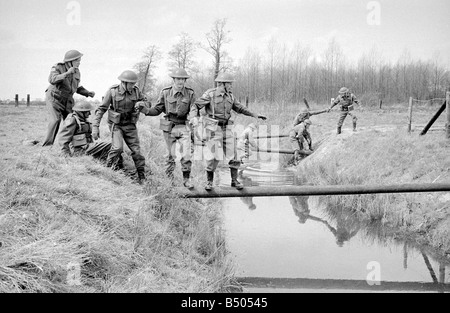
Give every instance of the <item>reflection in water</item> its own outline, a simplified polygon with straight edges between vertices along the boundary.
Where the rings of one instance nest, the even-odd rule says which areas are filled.
[[[319,222],[323,224],[329,229],[336,239],[336,243],[339,247],[343,247],[344,242],[348,241],[357,234],[360,228],[360,222],[350,217],[348,213],[342,209],[335,210],[334,220],[336,227],[331,226],[329,222],[321,218],[316,217],[310,214],[308,199],[310,197],[304,196],[290,196],[289,199],[295,214],[299,217],[299,223],[304,224],[308,219],[314,221]]]
[[[413,244],[397,240],[382,227],[381,222],[361,221],[351,209],[339,206],[328,197],[316,197],[298,196],[282,198],[261,198],[243,197],[238,200],[229,199],[223,200],[225,205],[225,220],[231,252],[235,255],[241,271],[239,281],[259,292],[258,287],[314,289],[323,288],[346,288],[348,282],[354,285],[365,284],[367,262],[376,261],[382,264],[383,275],[382,280],[383,290],[425,290],[448,291],[449,286],[445,271],[450,266],[448,260],[437,257],[433,252]],[[291,171],[279,169],[271,164],[253,164],[240,171],[240,180],[247,187],[300,184],[300,179]],[[285,211],[286,207],[293,210],[297,227],[292,227],[291,223],[283,218],[289,218]],[[246,211],[239,210],[239,203],[244,203]],[[357,290],[372,290],[365,285]],[[400,257],[399,266],[404,272],[399,271],[396,262]],[[334,240],[328,241],[331,233]],[[400,253],[395,252],[400,245]]]
[[[243,203],[247,206],[249,210],[255,210],[256,208],[256,206],[253,201],[253,197],[242,197],[240,198]]]

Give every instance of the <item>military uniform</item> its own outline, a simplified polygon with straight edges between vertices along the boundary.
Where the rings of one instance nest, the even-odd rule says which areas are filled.
[[[88,121],[83,112],[74,111],[74,112],[69,114],[65,121],[60,133],[59,139],[59,143],[62,147],[62,154],[67,156],[71,155],[70,146],[71,144],[74,150],[73,153],[75,155],[80,155],[84,153],[88,148],[89,144],[93,142],[92,135],[92,124]]]
[[[308,197],[304,196],[289,196],[289,200],[295,213],[299,219],[297,220],[301,224],[307,223],[306,222],[310,217],[310,211],[308,201]]]
[[[236,145],[236,139],[230,126],[233,124],[234,114],[243,114],[249,116],[266,120],[266,116],[253,113],[238,102],[232,93],[232,84],[235,80],[230,73],[219,73],[214,81],[218,83],[218,87],[207,90],[200,98],[196,100],[191,108],[190,117],[190,122],[195,128],[198,124],[197,116],[202,109],[204,109],[202,119],[203,126],[207,143],[207,147],[204,151],[204,156],[206,163],[207,182],[205,189],[208,191],[212,190],[214,176],[214,172],[220,161],[228,163],[230,169],[231,179],[231,186],[239,190],[245,188],[237,179],[239,167],[242,161],[238,159]]]
[[[290,132],[289,134],[289,138],[291,145],[293,151],[302,150],[306,149],[306,144],[308,144],[310,148],[312,148],[310,144],[311,142],[312,144],[311,136],[307,126],[306,126],[305,122],[302,122],[294,127]]]
[[[123,151],[123,143],[125,142],[132,153],[131,155],[137,169],[137,173],[144,176],[145,168],[145,157],[141,154],[140,147],[140,143],[136,124],[138,120],[140,112],[135,110],[135,104],[140,101],[147,101],[136,85],[131,92],[127,91],[121,83],[113,86],[106,92],[102,103],[95,112],[95,117],[93,127],[98,129],[104,113],[108,111],[108,125],[112,134],[112,146],[107,158],[107,167],[113,166],[120,160],[120,156]]]
[[[327,112],[328,110],[315,111],[311,111],[305,110],[301,112],[294,118],[293,124],[293,128],[294,127],[299,124],[305,120],[310,118],[311,116],[321,114]]]
[[[241,162],[242,164],[244,159],[248,160],[250,156],[250,148],[256,149],[257,148],[257,144],[253,136],[253,133],[256,129],[249,126],[248,126],[239,137],[237,143],[238,158]]]
[[[331,105],[330,110],[335,106],[339,104],[340,106],[340,111],[341,111],[339,119],[337,126],[337,133],[340,134],[343,123],[348,114],[352,117],[353,125],[353,130],[356,131],[357,118],[355,114],[351,113],[354,109],[353,105],[354,103],[359,104],[358,100],[357,100],[355,95],[349,92],[347,96],[347,94],[341,94],[333,101]]]
[[[188,124],[187,120],[189,116],[190,109],[195,100],[195,94],[194,90],[188,87],[184,87],[179,90],[174,86],[170,86],[161,91],[155,106],[147,110],[142,111],[145,115],[152,116],[157,116],[165,112],[164,118],[160,122],[160,129],[163,130],[163,134],[168,151],[168,155],[166,161],[166,166],[165,173],[171,178],[173,178],[173,173],[176,165],[175,160],[177,153],[175,150],[177,141],[181,149],[181,169],[183,173],[190,173],[192,165],[192,154],[194,146],[192,141],[191,130]],[[185,176],[188,174],[182,174]]]
[[[238,159],[234,134],[228,122],[231,116],[231,109],[238,113],[257,118],[259,116],[251,112],[244,106],[239,103],[231,92],[226,92],[222,87],[218,87],[207,90],[199,99],[197,99],[191,109],[190,119],[197,117],[200,109],[205,108],[206,116],[213,119],[217,120],[218,124],[216,130],[207,130],[206,134],[207,146],[215,149],[207,149],[205,157],[207,166],[206,171],[211,172],[215,171],[220,161],[224,161],[228,162],[229,167],[233,169],[239,169],[241,163]],[[204,116],[203,123],[207,121]]]
[[[50,84],[46,91],[46,106],[50,115],[50,120],[48,125],[48,129],[46,137],[42,146],[48,146],[53,144],[57,135],[61,121],[65,119],[72,110],[74,103],[73,94],[76,93],[88,97],[90,92],[80,85],[80,73],[78,69],[72,74],[65,74],[70,68],[64,63],[58,63],[52,67],[48,80]]]

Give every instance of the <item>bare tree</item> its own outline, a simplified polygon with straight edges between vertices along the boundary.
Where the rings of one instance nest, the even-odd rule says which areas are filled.
[[[325,71],[326,75],[325,79],[328,83],[327,86],[327,98],[330,98],[335,92],[338,87],[337,82],[337,75],[339,67],[343,52],[340,46],[334,37],[330,41],[326,50],[324,53],[325,67]]]
[[[273,36],[269,41],[267,45],[267,50],[269,54],[269,61],[270,83],[270,102],[273,103],[274,101],[274,75],[275,63],[275,59],[277,48],[277,41]]]
[[[222,68],[223,69],[225,64],[223,64],[226,59],[230,60],[227,54],[223,49],[223,46],[228,43],[231,42],[231,38],[229,38],[229,31],[226,31],[225,28],[227,21],[227,18],[222,19],[217,19],[213,24],[211,31],[206,34],[206,37],[208,44],[202,47],[214,57],[214,80]]]
[[[307,73],[308,61],[311,54],[311,49],[307,47],[302,47],[300,43],[301,42],[297,42],[294,48],[293,52],[294,66],[293,65],[294,71],[294,83],[293,102],[299,102],[299,99],[305,96],[304,91],[306,84]]]
[[[157,62],[162,58],[161,53],[159,48],[155,45],[151,45],[144,50],[144,54],[141,62],[137,63],[134,67],[138,73],[138,79],[139,77],[138,83],[142,93],[150,95],[155,83],[152,71],[155,67]]]
[[[433,88],[432,95],[433,98],[437,98],[440,95],[444,95],[442,94],[444,93],[440,91],[445,91],[445,88],[442,83],[446,74],[446,72],[444,68],[440,65],[440,53],[437,51],[433,53],[432,60],[432,72],[431,76],[432,78],[432,84]]]
[[[175,44],[169,52],[169,66],[174,67],[182,68],[188,70],[193,66],[195,53],[198,45],[187,33],[183,32],[179,35],[180,40]]]

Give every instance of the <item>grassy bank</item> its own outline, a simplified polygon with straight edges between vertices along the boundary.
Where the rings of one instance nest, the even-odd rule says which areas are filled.
[[[0,158],[0,292],[210,292],[225,291],[233,285],[231,265],[227,260],[220,220],[220,213],[212,200],[206,201],[180,199],[164,176],[162,167],[165,148],[159,130],[155,129],[156,122],[149,118],[141,119],[139,126],[143,151],[147,159],[147,170],[153,172],[147,185],[140,187],[126,173],[112,171],[90,157],[60,158],[58,144],[48,149],[31,143],[34,139],[42,141],[45,134],[47,114],[44,107],[16,108],[12,106],[2,106],[0,116],[0,139],[2,148]],[[197,181],[204,180],[200,164],[195,164],[194,170]],[[103,120],[101,128],[101,137],[106,138],[109,133]],[[124,166],[134,169],[131,158],[127,154]],[[177,183],[181,181],[181,173],[177,172]]]

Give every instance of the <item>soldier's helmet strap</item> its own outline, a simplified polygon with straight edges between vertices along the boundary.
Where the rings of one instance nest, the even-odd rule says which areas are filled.
[[[115,111],[117,110],[115,97],[116,95],[116,93],[114,88],[111,88],[112,105],[112,109]]]
[[[82,129],[81,123],[77,115],[73,113],[72,114],[72,115],[75,119],[77,123],[80,130]]]

